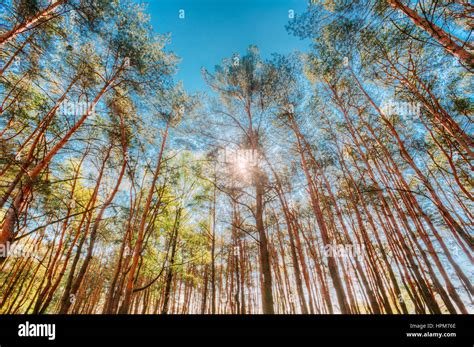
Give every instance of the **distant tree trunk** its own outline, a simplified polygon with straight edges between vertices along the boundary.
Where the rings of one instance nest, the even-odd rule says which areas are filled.
[[[295,120],[292,117],[291,122],[292,131],[294,131],[297,142],[298,150],[300,154],[302,167],[308,182],[308,189],[309,189],[311,205],[313,209],[319,228],[324,247],[330,245],[330,240],[329,235],[319,202],[318,201],[316,188],[310,173],[306,157],[304,153],[305,149],[302,143],[301,134]],[[347,303],[343,285],[338,271],[337,264],[332,256],[328,256],[327,258],[329,272],[336,292],[341,313],[350,313],[349,305]]]
[[[295,278],[298,295],[300,302],[302,314],[307,314],[309,313],[304,294],[299,263],[295,243],[295,239],[294,235],[297,231],[295,229],[291,215],[285,198],[282,189],[280,180],[278,175],[276,171],[272,170],[275,178],[276,184],[276,189],[281,205],[286,222],[288,230],[288,234],[290,241],[290,250],[294,269],[295,273]]]
[[[61,306],[59,312],[61,314],[66,314],[71,306],[71,301],[70,299],[71,295],[76,296],[78,290],[82,282],[91,260],[94,247],[99,226],[102,221],[105,212],[114,199],[118,191],[125,173],[127,165],[127,153],[125,127],[123,117],[120,117],[120,124],[122,149],[123,157],[122,166],[114,188],[102,206],[94,222],[90,235],[90,241],[86,257],[79,271],[78,277],[74,283],[72,283],[72,276],[66,286],[61,302]],[[74,275],[73,270],[70,274]],[[110,154],[111,147],[109,151]]]
[[[175,219],[170,241],[171,245],[171,251],[165,283],[164,301],[163,303],[162,314],[168,314],[171,289],[171,285],[173,280],[174,267],[177,244],[179,236],[180,221],[181,215],[181,207],[179,207],[175,215]]]
[[[201,314],[205,314],[207,309],[207,298],[208,294],[209,274],[209,265],[206,265],[204,270],[203,287],[202,299],[201,308],[200,310]]]
[[[103,218],[103,216],[107,208],[109,207],[118,191],[124,175],[127,163],[126,159],[124,158],[121,170],[118,177],[116,184],[111,193],[107,199],[102,206],[95,220],[90,234],[90,238],[89,245],[86,256],[80,269],[77,277],[73,284],[71,283],[66,287],[61,303],[61,307],[59,311],[60,314],[66,314],[71,306],[71,301],[70,299],[71,295],[76,296],[78,290],[83,281],[86,272],[89,266],[91,260],[99,226]]]
[[[216,234],[215,230],[216,224],[216,189],[215,186],[213,191],[212,210],[212,218],[211,253],[211,313],[214,314],[216,313],[216,276],[215,269],[216,267],[215,262],[216,254],[215,250],[216,240]],[[214,186],[216,183],[216,178],[214,174]]]

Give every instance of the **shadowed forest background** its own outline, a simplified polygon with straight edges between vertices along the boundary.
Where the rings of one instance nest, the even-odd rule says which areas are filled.
[[[197,72],[204,87],[186,88],[186,77],[179,68],[193,57],[181,59],[172,49],[173,34],[161,30],[159,2],[151,2],[156,20],[151,21],[148,7],[131,0],[0,0],[0,313],[216,314],[423,313],[473,313],[473,172],[474,142],[472,137],[474,48],[472,37],[474,6],[467,1],[333,0],[302,2],[301,12],[289,7],[281,13],[287,24],[283,26],[296,48],[264,55],[253,41],[243,53],[231,50]],[[272,7],[272,1],[241,1],[238,6],[260,12]],[[173,16],[184,23],[193,13],[177,4]]]

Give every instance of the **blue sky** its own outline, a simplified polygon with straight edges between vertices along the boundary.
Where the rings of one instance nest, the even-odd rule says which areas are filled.
[[[302,41],[298,38],[288,34],[285,27],[289,20],[289,11],[292,10],[297,14],[305,11],[307,4],[306,0],[150,0],[145,2],[148,6],[148,12],[151,16],[151,22],[156,31],[160,33],[171,33],[171,45],[167,48],[174,52],[182,59],[176,79],[183,81],[186,89],[190,92],[207,89],[201,75],[201,67],[212,69],[225,57],[231,57],[233,53],[244,53],[249,45],[253,44],[259,47],[263,57],[268,57],[274,52],[283,54],[298,50],[306,50],[309,45],[308,41]],[[180,10],[184,10],[185,19],[179,19]]]

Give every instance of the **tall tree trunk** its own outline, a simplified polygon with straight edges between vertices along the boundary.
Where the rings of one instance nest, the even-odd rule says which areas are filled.
[[[474,54],[471,53],[457,43],[451,38],[452,36],[447,33],[441,28],[432,22],[428,21],[425,17],[420,15],[412,9],[398,0],[387,0],[392,7],[401,11],[418,27],[424,31],[440,44],[444,47],[444,49],[470,67],[474,69]]]
[[[56,15],[55,10],[67,2],[67,0],[55,0],[50,3],[47,7],[31,17],[26,19],[22,22],[17,24],[10,30],[0,35],[0,47],[1,47],[13,39],[18,35],[28,30],[39,25],[44,22]]]
[[[255,212],[256,226],[259,237],[260,263],[262,274],[262,306],[264,314],[274,314],[272,283],[271,269],[267,235],[266,235],[263,218],[264,206],[263,198],[264,190],[261,177],[257,177],[255,190],[256,194],[256,208]]]
[[[165,286],[163,306],[161,313],[164,314],[168,314],[169,309],[169,305],[171,290],[171,286],[173,278],[174,271],[175,258],[177,246],[179,235],[180,222],[181,214],[181,207],[178,207],[175,215],[175,219],[170,241],[171,245],[171,253],[167,273],[165,282]]]
[[[170,125],[170,121],[167,121],[165,130],[163,133],[163,137],[160,150],[158,154],[157,163],[152,182],[147,198],[141,219],[138,231],[137,240],[134,249],[132,263],[128,277],[126,288],[125,296],[120,309],[119,313],[124,314],[128,313],[130,306],[133,292],[135,277],[138,265],[139,259],[141,255],[146,223],[150,209],[157,181],[161,170],[162,160]]]

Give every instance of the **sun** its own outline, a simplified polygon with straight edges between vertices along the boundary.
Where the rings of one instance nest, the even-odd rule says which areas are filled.
[[[243,174],[248,172],[250,167],[250,162],[245,158],[240,158],[236,161],[235,165],[239,173]]]
[[[249,180],[257,165],[255,151],[250,150],[240,149],[233,152],[229,157],[229,163],[231,167],[233,174],[241,180]]]

